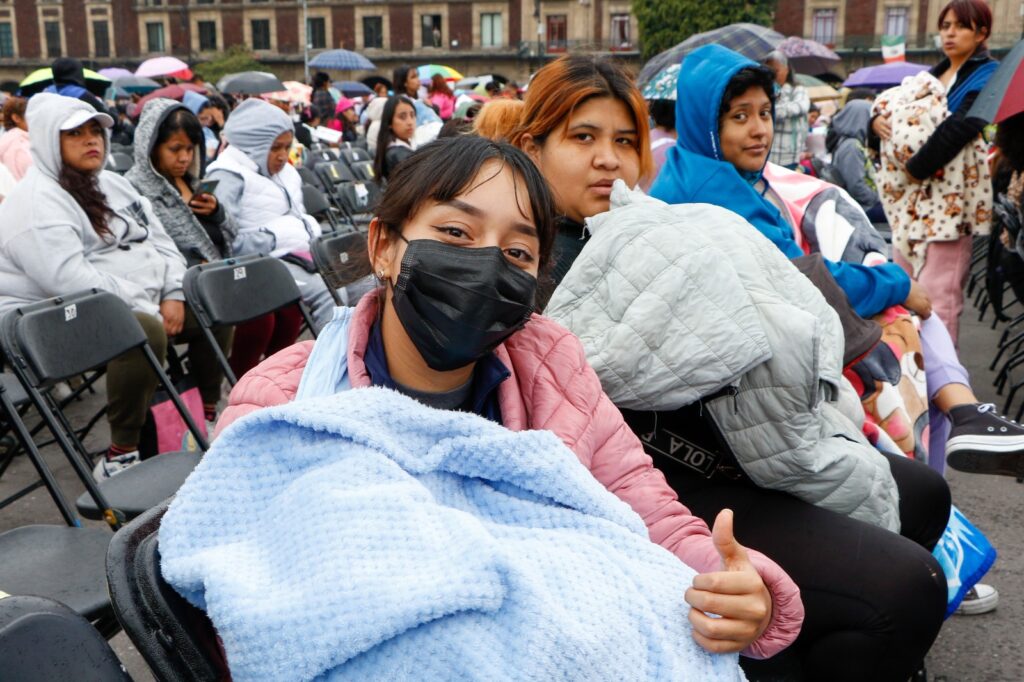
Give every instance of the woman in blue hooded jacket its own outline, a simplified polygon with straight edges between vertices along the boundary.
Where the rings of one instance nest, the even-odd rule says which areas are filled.
[[[805,254],[794,239],[793,230],[771,198],[771,189],[762,174],[772,143],[772,125],[766,125],[762,134],[754,144],[722,138],[719,121],[727,122],[736,117],[763,116],[763,112],[721,112],[723,102],[728,104],[758,82],[755,78],[746,83],[733,80],[741,71],[763,69],[758,64],[729,49],[716,45],[709,45],[692,52],[682,64],[677,85],[677,144],[667,152],[665,163],[650,192],[652,196],[672,204],[698,202],[719,205],[741,215],[792,259]],[[868,318],[893,305],[902,304],[926,318],[930,312],[930,304],[924,289],[912,281],[899,266],[892,264],[870,267],[849,263],[826,261],[828,268],[858,314]],[[736,147],[742,168],[726,158],[731,145]],[[773,112],[769,110],[766,123],[770,123]]]

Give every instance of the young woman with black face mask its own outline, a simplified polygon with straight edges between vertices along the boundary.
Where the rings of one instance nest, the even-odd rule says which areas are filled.
[[[651,538],[701,573],[686,594],[697,642],[709,651],[769,656],[790,644],[799,630],[803,612],[797,587],[773,561],[736,543],[729,511],[717,519],[713,533],[681,504],[601,388],[578,339],[562,327],[533,312],[538,281],[549,269],[555,235],[553,198],[544,180],[524,152],[471,135],[438,140],[419,150],[397,168],[369,230],[369,257],[381,287],[365,296],[355,309],[339,308],[316,342],[299,343],[269,358],[238,382],[218,426],[222,429],[245,414],[267,406],[369,386],[390,387],[432,407],[475,413],[513,430],[548,429],[560,437],[598,481],[643,517]],[[704,613],[713,611],[723,617],[711,619]]]

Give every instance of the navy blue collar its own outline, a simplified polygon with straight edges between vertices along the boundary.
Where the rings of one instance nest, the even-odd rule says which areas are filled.
[[[493,352],[480,359],[474,368],[469,402],[463,407],[463,411],[474,413],[500,424],[502,420],[498,394],[498,388],[502,382],[511,377],[511,372]],[[402,392],[401,386],[394,381],[389,372],[383,341],[380,321],[378,319],[372,326],[364,358],[366,368],[373,386],[380,386]]]

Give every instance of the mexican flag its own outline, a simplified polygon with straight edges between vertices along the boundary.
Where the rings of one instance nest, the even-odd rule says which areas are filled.
[[[905,51],[906,45],[904,36],[883,36],[881,40],[881,50],[885,63],[901,61],[905,61]]]

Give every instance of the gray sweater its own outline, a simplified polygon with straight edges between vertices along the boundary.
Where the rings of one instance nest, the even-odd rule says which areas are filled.
[[[78,202],[57,183],[62,164],[59,127],[79,112],[97,113],[87,103],[71,98],[46,93],[33,96],[27,109],[33,166],[0,206],[0,313],[46,298],[74,293],[94,287],[111,292],[123,299],[136,311],[158,316],[161,300],[184,300],[181,284],[186,264],[149,204],[124,178],[107,171],[98,172],[98,181],[109,208],[110,235],[98,235]]]

